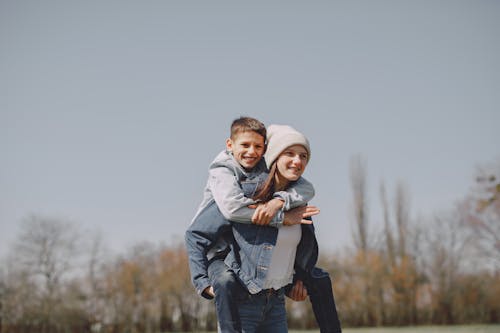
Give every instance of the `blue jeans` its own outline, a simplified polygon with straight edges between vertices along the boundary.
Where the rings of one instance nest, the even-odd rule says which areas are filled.
[[[239,299],[238,306],[242,327],[242,333],[287,333],[288,331],[285,304],[285,292],[283,287],[277,291],[273,290],[263,290],[256,294],[252,294],[245,292]]]
[[[224,333],[241,333],[241,324],[238,309],[238,305],[237,301],[238,297],[246,292],[241,284],[236,279],[235,275],[225,263],[223,258],[215,258],[210,261],[208,268],[208,276],[215,293],[215,298],[216,312],[218,320],[218,331]]]
[[[259,317],[252,313],[252,306],[257,307],[258,313],[265,313],[265,305],[254,305],[263,301],[262,297],[265,291],[252,295],[239,283],[234,274],[224,262],[222,258],[214,258],[208,266],[208,276],[216,294],[215,301],[219,332],[226,333],[255,332],[267,332],[267,326],[270,332],[279,332],[280,327],[284,327],[283,332],[286,332],[286,312],[283,304],[283,315],[279,314],[279,307],[270,310],[276,311],[277,315],[271,319],[272,314],[263,316],[264,320],[261,324]],[[331,280],[327,272],[315,267],[303,280],[307,288],[318,325],[321,333],[340,333],[341,329],[331,285]],[[245,311],[246,315],[245,319],[240,319],[240,311]],[[283,287],[280,292],[284,295]]]

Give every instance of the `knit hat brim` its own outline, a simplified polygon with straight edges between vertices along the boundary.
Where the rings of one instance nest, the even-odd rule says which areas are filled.
[[[264,156],[268,169],[283,151],[287,148],[294,145],[302,145],[307,150],[308,156],[308,160],[310,159],[311,151],[309,142],[307,138],[301,133],[292,127],[287,125],[270,125],[267,130],[267,148],[266,152]]]

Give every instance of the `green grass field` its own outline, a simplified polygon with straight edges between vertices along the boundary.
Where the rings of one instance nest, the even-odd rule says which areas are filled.
[[[367,328],[347,328],[343,329],[343,333],[414,333],[500,333],[500,324],[496,325],[472,325],[450,326],[428,326],[406,327],[389,327]],[[289,333],[319,333],[319,330],[290,330]],[[207,333],[217,333],[215,332],[204,332]]]
[[[462,333],[500,333],[500,325],[465,325],[461,326],[428,326],[406,327],[396,327],[374,328],[347,328],[343,329],[343,333],[386,333],[384,332],[393,333]],[[290,333],[307,333],[320,332],[318,331],[306,331],[290,330]]]

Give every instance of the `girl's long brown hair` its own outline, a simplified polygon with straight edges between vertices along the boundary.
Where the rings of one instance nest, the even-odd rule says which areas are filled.
[[[276,183],[277,165],[276,160],[271,166],[268,177],[266,179],[263,185],[257,192],[254,196],[253,199],[257,201],[267,202],[267,201],[271,200],[275,191]]]

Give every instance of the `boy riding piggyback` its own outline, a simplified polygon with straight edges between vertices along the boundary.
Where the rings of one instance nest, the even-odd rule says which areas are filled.
[[[263,157],[266,147],[266,128],[259,120],[247,117],[240,117],[232,122],[230,136],[226,141],[226,149],[217,155],[209,167],[209,174],[202,201],[185,236],[193,285],[199,294],[208,299],[215,298],[219,328],[220,332],[241,332],[241,326],[237,303],[238,295],[246,291],[231,269],[223,262],[230,249],[229,244],[234,244],[231,223],[255,224],[278,228],[287,223],[312,223],[304,213],[302,219],[286,222],[286,212],[292,209],[302,209],[314,195],[314,189],[311,183],[302,177],[286,190],[274,193],[273,198],[266,202],[257,202],[251,198],[258,187],[267,177],[267,168]],[[303,301],[307,295],[307,289],[301,284],[295,284],[293,292],[288,293],[290,298]]]

